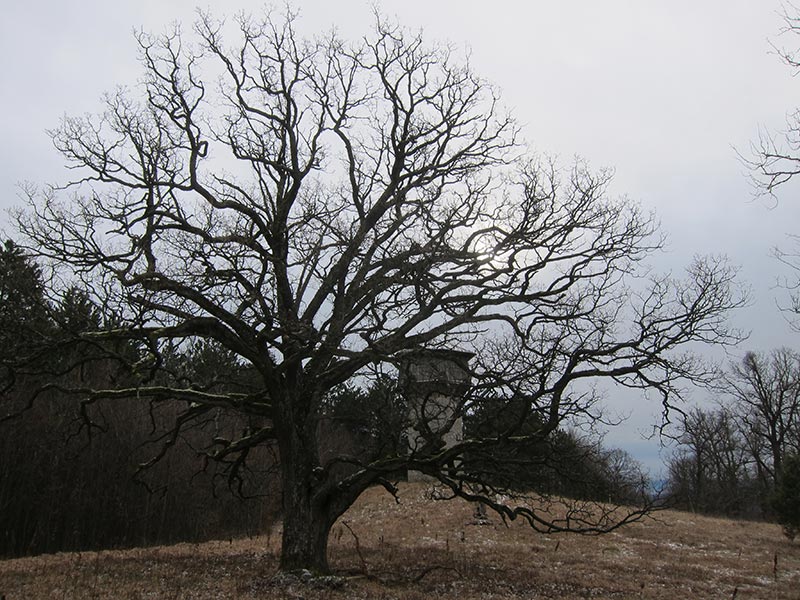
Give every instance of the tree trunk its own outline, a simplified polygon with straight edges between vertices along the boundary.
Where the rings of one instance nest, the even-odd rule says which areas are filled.
[[[316,419],[308,417],[308,408],[300,419],[296,416],[298,407],[316,406],[314,399],[296,397],[293,402],[287,401],[279,405],[280,424],[277,428],[282,482],[283,529],[280,567],[282,571],[295,571],[305,569],[317,574],[326,574],[330,572],[327,556],[327,548],[330,531],[339,516],[343,514],[373,479],[366,476],[342,489],[336,474],[333,470],[324,470],[320,464],[319,433]]]
[[[327,549],[329,533],[333,524],[330,518],[311,501],[310,494],[287,493],[284,489],[284,511],[282,545],[280,563],[281,571],[293,571],[306,569],[316,574],[326,574],[330,571],[327,558]]]
[[[319,467],[318,454],[312,427],[295,419],[292,409],[309,404],[307,399],[282,404],[285,410],[279,435],[280,465],[282,476],[282,495],[283,529],[280,567],[282,571],[293,571],[306,569],[316,574],[326,574],[330,571],[327,559],[327,548],[329,533],[337,515],[333,515],[327,502],[323,501],[319,492],[315,469]]]

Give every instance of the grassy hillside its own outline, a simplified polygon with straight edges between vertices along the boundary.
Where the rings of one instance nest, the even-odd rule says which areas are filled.
[[[399,505],[381,489],[371,489],[334,529],[331,542],[331,564],[344,578],[305,584],[289,579],[275,580],[279,532],[259,538],[117,551],[60,554],[0,561],[0,592],[9,600],[36,598],[232,598],[248,599],[299,598],[423,600],[428,598],[462,600],[522,598],[644,598],[678,600],[685,598],[800,599],[800,543],[791,544],[783,537],[778,526],[708,518],[680,512],[660,512],[658,520],[637,524],[603,537],[543,536],[514,523],[509,527],[490,514],[490,525],[479,525],[473,520],[472,507],[464,502],[433,502],[428,485],[410,483],[401,488]]]

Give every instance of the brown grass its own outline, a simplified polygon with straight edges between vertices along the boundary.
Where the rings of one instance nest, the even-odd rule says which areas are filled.
[[[778,526],[710,518],[679,512],[660,512],[658,520],[639,523],[603,537],[549,536],[534,533],[521,524],[506,526],[495,516],[489,525],[474,524],[471,506],[461,501],[437,502],[430,500],[430,488],[421,483],[401,486],[399,505],[381,489],[369,490],[334,529],[330,549],[331,566],[345,578],[334,582],[278,583],[273,578],[276,571],[279,531],[262,538],[117,551],[55,554],[0,562],[0,592],[9,600],[36,598],[220,598],[261,599],[294,598],[436,600],[480,600],[523,598],[639,598],[680,600],[686,598],[800,600],[800,544],[787,542]]]

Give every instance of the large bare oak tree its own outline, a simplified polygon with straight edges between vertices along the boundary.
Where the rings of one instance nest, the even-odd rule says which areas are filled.
[[[633,517],[575,511],[563,519],[500,501],[492,485],[464,468],[464,456],[543,439],[570,418],[597,419],[594,383],[601,377],[631,388],[656,390],[667,407],[685,380],[702,381],[711,371],[689,351],[699,343],[727,343],[737,336],[726,327],[726,311],[739,305],[733,271],[720,259],[697,259],[683,277],[653,276],[639,265],[663,243],[652,217],[626,201],[608,198],[609,173],[593,173],[579,163],[566,170],[528,158],[514,121],[501,110],[495,91],[446,46],[427,45],[421,38],[379,18],[371,35],[354,43],[332,34],[305,40],[296,31],[297,19],[268,15],[262,20],[240,18],[227,46],[228,26],[201,15],[192,35],[139,36],[145,75],[141,85],[109,95],[102,115],[66,119],[51,135],[76,176],[70,184],[35,195],[18,220],[31,248],[67,279],[81,278],[121,324],[116,329],[88,334],[95,339],[124,338],[139,344],[139,385],[122,389],[82,389],[87,398],[182,400],[174,432],[220,406],[260,418],[261,424],[235,439],[213,439],[215,457],[241,455],[259,444],[277,443],[281,465],[284,520],[281,568],[327,571],[326,543],[333,523],[369,485],[388,482],[398,470],[410,468],[433,476],[455,495],[482,501],[508,518],[521,517],[540,530],[599,532]],[[330,452],[320,424],[330,392],[342,384],[361,385],[423,348],[472,351],[471,384],[457,408],[463,415],[480,399],[526,407],[517,420],[492,437],[403,447],[370,455]],[[164,349],[199,339],[211,341],[233,352],[257,374],[258,388],[251,393],[217,393],[150,377]],[[521,428],[531,414],[539,418],[539,429]]]

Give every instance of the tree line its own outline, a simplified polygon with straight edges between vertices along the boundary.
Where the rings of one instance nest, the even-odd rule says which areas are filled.
[[[668,462],[668,491],[678,507],[696,511],[745,518],[775,519],[784,524],[787,535],[794,538],[800,524],[800,490],[797,485],[800,474],[800,354],[786,347],[766,353],[748,352],[740,363],[733,364],[721,378],[716,406],[704,409],[697,408],[683,414],[677,425],[677,449]]]
[[[89,403],[87,395],[70,391],[111,384],[129,385],[131,377],[126,367],[140,352],[133,344],[110,346],[76,341],[76,335],[113,326],[113,316],[104,313],[77,285],[69,288],[57,303],[47,300],[40,268],[9,240],[0,249],[0,533],[0,555],[11,556],[36,553],[199,540],[261,533],[275,517],[275,506],[266,494],[275,466],[270,448],[262,448],[260,457],[232,478],[230,464],[209,461],[202,451],[206,437],[235,433],[249,426],[239,415],[220,409],[205,422],[176,439],[167,438],[175,413],[181,410],[174,400],[119,402],[111,398]],[[242,385],[241,366],[221,349],[200,343],[177,352],[152,376],[160,380],[190,377],[198,390]],[[155,462],[167,445],[171,450]]]

